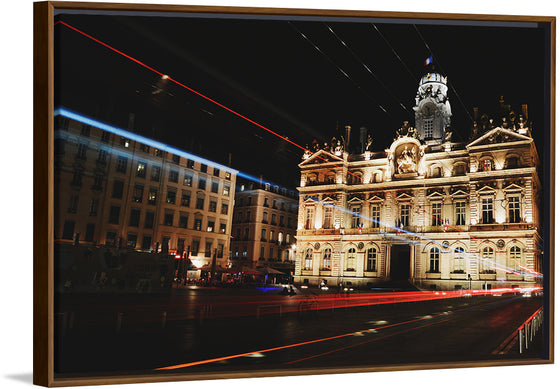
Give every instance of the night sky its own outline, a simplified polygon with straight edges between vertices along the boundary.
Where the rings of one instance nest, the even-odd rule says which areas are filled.
[[[386,149],[403,121],[415,122],[412,109],[420,77],[425,73],[424,60],[433,52],[438,70],[448,77],[449,91],[455,140],[463,141],[469,138],[473,107],[479,107],[481,113],[495,113],[500,94],[515,108],[524,103],[529,105],[529,118],[534,124],[534,136],[542,154],[545,94],[546,90],[544,30],[535,24],[488,26],[432,24],[427,21],[392,21],[378,19],[350,21],[326,18],[309,20],[282,17],[277,20],[259,20],[258,16],[242,19],[233,18],[132,16],[123,14],[90,15],[62,13],[55,18],[71,25],[291,140],[303,146],[315,139],[321,143],[343,134],[344,125],[352,125],[353,139],[357,140],[359,127],[366,127],[373,137],[376,151]],[[293,188],[297,187],[302,150],[274,136],[197,95],[70,29],[58,23],[55,27],[55,104],[123,128],[129,128],[129,113],[134,113],[133,131],[227,165],[231,153],[232,168]]]

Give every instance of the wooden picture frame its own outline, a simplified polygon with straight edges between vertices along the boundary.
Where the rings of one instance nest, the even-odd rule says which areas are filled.
[[[134,4],[62,2],[48,1],[34,3],[34,244],[33,253],[34,343],[34,384],[45,386],[60,386],[157,382],[234,378],[281,376],[446,368],[539,364],[553,363],[554,359],[554,213],[555,205],[553,196],[555,188],[553,168],[555,159],[554,145],[555,141],[555,17],[480,15],[324,10],[253,8]],[[541,270],[544,289],[544,318],[538,317],[545,329],[545,347],[549,348],[545,358],[510,358],[502,360],[462,361],[425,363],[421,361],[361,366],[337,366],[326,368],[270,368],[262,370],[240,370],[199,371],[195,373],[159,374],[152,371],[127,373],[124,369],[108,375],[100,371],[91,371],[87,374],[55,374],[55,331],[61,322],[54,305],[57,286],[55,282],[55,200],[56,196],[55,149],[55,92],[58,80],[55,75],[55,15],[70,10],[75,13],[85,12],[106,12],[154,15],[158,13],[203,14],[211,18],[213,14],[218,17],[276,18],[304,20],[333,20],[349,22],[367,19],[393,21],[398,20],[437,21],[451,25],[469,22],[502,26],[532,24],[543,32],[545,51],[543,75],[549,81],[543,88],[546,98],[542,116],[543,132],[542,159],[544,167],[541,179],[544,187],[542,205],[549,212],[545,212],[541,226],[546,231],[543,235],[543,261]]]

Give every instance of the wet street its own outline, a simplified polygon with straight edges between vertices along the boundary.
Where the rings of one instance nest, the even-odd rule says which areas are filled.
[[[170,295],[63,295],[57,299],[55,355],[57,377],[70,377],[74,374],[86,375],[192,373],[323,368],[387,366],[397,364],[492,360],[539,357],[541,336],[536,337],[531,348],[520,355],[513,341],[506,342],[522,323],[542,306],[540,298],[513,296],[475,296],[427,292],[337,293],[281,295],[278,290],[254,289],[181,288],[173,290]]]

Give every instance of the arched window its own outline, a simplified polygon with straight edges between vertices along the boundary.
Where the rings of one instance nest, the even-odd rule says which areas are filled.
[[[465,262],[464,250],[462,247],[458,247],[458,248],[454,250],[453,265],[453,273],[465,274]]]
[[[323,252],[323,263],[322,268],[326,270],[330,270],[331,266],[331,256],[332,252],[331,248],[325,248]]]
[[[374,247],[368,249],[367,253],[366,266],[366,271],[373,272],[377,271],[376,270],[377,251]]]
[[[440,252],[438,248],[434,247],[433,246],[430,250],[430,261],[429,272],[432,273],[439,273]]]
[[[356,250],[355,248],[351,248],[347,250],[346,263],[346,271],[355,271],[356,267]]]
[[[487,246],[483,248],[481,262],[481,273],[484,274],[494,274],[496,273],[495,266],[495,256],[494,251],[491,247]]]
[[[507,273],[517,273],[520,271],[521,261],[521,255],[522,251],[520,247],[518,246],[514,246],[510,248],[508,258],[508,268]]]
[[[310,270],[312,269],[313,255],[313,250],[312,248],[308,248],[306,251],[305,255],[304,270]]]

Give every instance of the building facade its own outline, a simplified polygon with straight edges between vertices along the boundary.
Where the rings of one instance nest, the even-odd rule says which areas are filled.
[[[387,281],[406,280],[419,288],[441,290],[532,286],[540,283],[542,267],[540,223],[541,186],[538,174],[539,160],[527,118],[527,106],[516,113],[501,100],[498,121],[486,115],[479,116],[477,108],[469,142],[453,142],[450,124],[451,110],[447,96],[447,78],[438,73],[430,72],[421,79],[416,97],[415,111],[415,127],[405,122],[388,148],[376,151],[371,136],[364,142],[361,154],[349,154],[344,148],[344,141],[333,139],[332,144],[306,152],[300,165],[301,174],[295,274],[295,283],[314,285],[320,284],[368,287]]]
[[[134,133],[112,128],[102,123],[98,127],[93,124],[59,115],[56,119],[55,142],[55,242],[109,247],[159,253],[173,253],[190,258],[193,264],[198,267],[210,264],[215,252],[219,266],[227,267],[233,210],[235,181],[237,171],[227,167],[146,138],[141,139]]]
[[[237,269],[267,266],[286,272],[293,272],[295,260],[295,240],[298,206],[298,197],[295,191],[263,184],[255,184],[249,183],[238,186],[235,196],[235,203],[232,233],[232,266]]]

